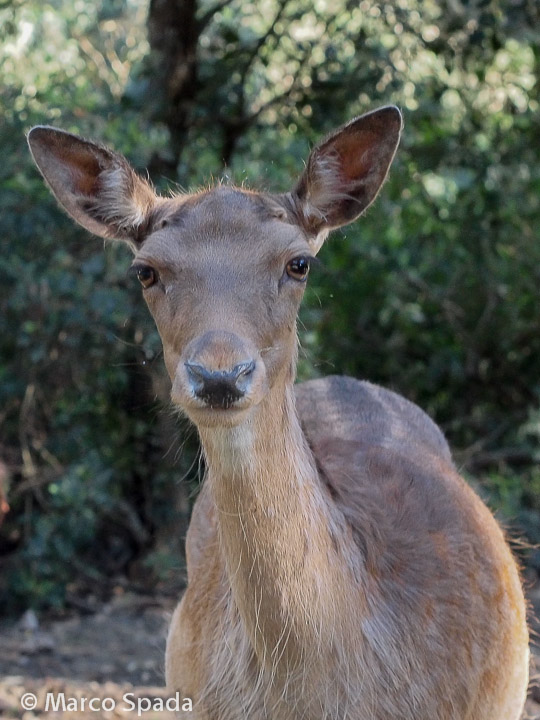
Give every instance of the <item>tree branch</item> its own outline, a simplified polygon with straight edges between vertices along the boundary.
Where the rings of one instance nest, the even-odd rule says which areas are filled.
[[[221,0],[221,2],[216,3],[213,7],[208,10],[202,17],[198,19],[197,24],[200,35],[213,18],[215,14],[226,8],[226,7],[234,2],[234,0]]]

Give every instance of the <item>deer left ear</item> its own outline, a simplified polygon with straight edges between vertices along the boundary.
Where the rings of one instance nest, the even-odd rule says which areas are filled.
[[[96,235],[123,240],[135,250],[140,242],[141,232],[147,222],[158,199],[150,185],[138,176],[122,156],[102,146],[55,128],[37,125],[28,133],[28,141],[32,155],[39,169],[58,201],[75,221]]]
[[[298,220],[312,239],[317,251],[330,230],[352,222],[372,203],[385,179],[399,143],[402,126],[402,115],[396,106],[386,106],[358,117],[334,132],[314,148],[309,157],[306,168],[292,194]]]

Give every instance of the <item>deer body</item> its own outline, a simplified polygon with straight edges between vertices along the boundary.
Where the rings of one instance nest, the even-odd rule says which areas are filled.
[[[204,700],[201,718],[271,718],[288,719],[305,718],[501,720],[519,719],[526,692],[528,658],[521,589],[514,562],[489,511],[456,473],[442,434],[423,412],[399,396],[367,383],[336,377],[298,385],[297,403],[304,434],[296,421],[292,397],[288,420],[296,427],[280,438],[270,437],[262,425],[252,439],[263,443],[264,451],[257,454],[235,427],[217,446],[202,435],[209,467],[206,483],[193,515],[187,541],[189,581],[187,591],[171,625],[167,656],[168,683]],[[224,483],[223,453],[230,452],[231,474]],[[513,618],[503,633],[499,618]],[[259,468],[252,463],[259,456],[265,460]],[[243,456],[248,466],[240,472]]]
[[[401,120],[396,108],[383,108],[349,123],[314,149],[302,178],[293,192],[274,197],[227,187],[167,200],[158,198],[118,155],[54,128],[35,128],[29,139],[34,157],[57,198],[76,220],[97,234],[125,239],[135,252],[134,266],[163,341],[165,361],[172,381],[172,399],[197,425],[207,466],[205,482],[195,506],[187,539],[188,587],[171,623],[166,654],[167,685],[193,699],[196,720],[519,720],[524,704],[528,677],[528,641],[523,594],[517,569],[502,533],[488,509],[457,474],[443,434],[420,409],[394,393],[348,378],[330,377],[293,387],[296,355],[295,319],[309,263],[330,229],[351,221],[371,203],[386,175],[400,136]]]

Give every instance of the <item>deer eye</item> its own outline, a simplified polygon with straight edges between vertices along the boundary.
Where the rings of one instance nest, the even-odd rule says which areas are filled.
[[[288,276],[299,281],[305,281],[307,277],[310,267],[310,259],[306,257],[297,257],[288,262],[286,269]]]
[[[141,266],[143,265],[134,267],[134,272],[137,278],[144,289],[148,289],[156,283],[158,278],[157,272],[150,266]]]

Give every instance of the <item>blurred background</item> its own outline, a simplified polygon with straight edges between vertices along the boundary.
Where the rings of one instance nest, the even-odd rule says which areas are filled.
[[[88,610],[120,590],[177,593],[184,580],[183,541],[200,471],[196,437],[171,409],[159,340],[135,282],[126,277],[131,258],[126,248],[91,237],[61,213],[32,164],[23,135],[34,124],[50,124],[99,140],[121,152],[163,192],[185,190],[221,177],[267,190],[287,190],[300,173],[310,148],[322,135],[356,115],[385,103],[396,103],[404,113],[404,137],[387,184],[363,220],[330,237],[310,278],[299,326],[301,344],[300,379],[341,372],[386,385],[422,406],[444,428],[460,467],[512,534],[534,546],[519,553],[531,584],[540,570],[540,467],[540,6],[536,0],[399,0],[388,4],[359,0],[0,0],[0,489],[0,605],[7,614],[68,608]]]

